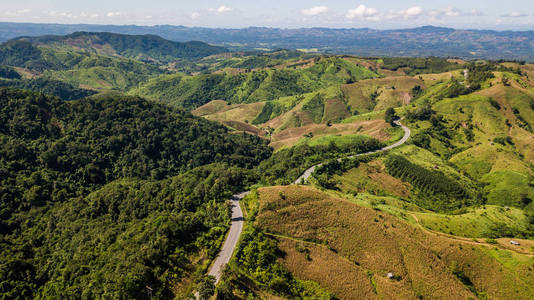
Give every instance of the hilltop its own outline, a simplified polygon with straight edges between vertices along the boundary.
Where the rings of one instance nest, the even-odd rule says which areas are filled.
[[[29,42],[37,46],[42,46],[59,49],[70,49],[102,55],[115,56],[135,59],[145,61],[152,61],[162,63],[182,59],[200,58],[229,51],[222,47],[212,46],[205,43],[196,41],[180,42],[176,42],[170,41],[155,35],[130,35],[105,32],[76,32],[63,36],[54,36],[22,37],[15,39]]]

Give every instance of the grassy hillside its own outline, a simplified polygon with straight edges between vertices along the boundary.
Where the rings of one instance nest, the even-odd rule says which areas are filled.
[[[354,65],[336,57],[319,58],[311,67],[300,69],[285,68],[281,69],[263,69],[237,74],[221,73],[195,76],[167,75],[151,80],[146,84],[130,92],[133,94],[140,95],[149,99],[160,100],[191,110],[201,106],[212,100],[224,100],[232,104],[241,103],[250,103],[274,100],[282,97],[298,95],[313,92],[328,86],[379,76],[365,68]]]
[[[87,53],[78,52],[71,49],[54,49],[38,47],[28,42],[27,41],[10,41],[0,45],[0,65],[4,65],[18,68],[17,73],[25,75],[32,74],[25,81],[21,76],[7,80],[2,80],[2,85],[24,88],[36,91],[41,91],[55,95],[67,100],[78,99],[90,94],[89,90],[114,90],[125,91],[163,72],[156,66],[129,59],[108,57]],[[37,82],[33,82],[29,79],[37,79]]]
[[[510,295],[517,299],[529,299],[534,292],[530,286],[534,279],[528,270],[531,266],[531,259],[527,256],[485,244],[475,244],[429,233],[378,210],[358,206],[348,201],[331,196],[312,188],[294,186],[264,188],[259,190],[257,200],[259,204],[255,225],[272,237],[284,255],[279,257],[280,264],[301,280],[312,280],[340,299],[366,298],[372,299],[401,297],[405,299],[450,297],[455,298],[483,297],[496,298],[506,298]],[[386,275],[391,272],[394,277],[389,280]]]

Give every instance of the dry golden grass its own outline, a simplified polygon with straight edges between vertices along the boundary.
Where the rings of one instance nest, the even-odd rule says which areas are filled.
[[[192,114],[196,116],[202,116],[212,114],[229,109],[230,106],[225,101],[221,100],[213,100],[203,105],[192,111]]]
[[[198,116],[202,116],[209,120],[222,122],[225,121],[236,121],[244,123],[253,121],[256,116],[260,113],[266,103],[260,102],[249,104],[238,104],[228,105],[225,101],[219,100],[214,100],[192,111],[192,114]]]
[[[337,99],[331,99],[326,101],[325,106],[323,120],[325,120],[325,122],[329,121],[333,121],[342,120],[350,116],[351,116],[350,112],[348,111],[346,106],[341,100]]]
[[[419,78],[422,78],[423,82],[428,86],[441,82],[444,82],[450,80],[454,76],[452,72],[444,72],[446,73],[430,74],[424,74],[418,75],[415,77]]]
[[[399,69],[395,71],[390,70],[381,68],[379,68],[378,71],[378,73],[386,76],[387,77],[403,76],[406,75],[406,72],[401,69]]]
[[[316,137],[331,135],[361,134],[370,136],[382,141],[387,141],[390,137],[386,130],[391,126],[382,120],[372,120],[346,124],[332,124],[330,127],[325,124],[312,124],[299,127],[295,127],[286,129],[274,134],[271,141],[271,146],[276,149],[286,146],[289,147],[294,145],[304,138],[304,135],[311,132]]]
[[[304,115],[301,113],[303,105],[302,101],[290,110],[268,121],[263,126],[272,128],[277,129],[286,127],[296,127],[308,124],[314,124],[310,117],[306,117],[302,120],[295,120],[300,117]],[[294,123],[294,126],[290,126],[291,123]]]
[[[261,136],[261,137],[265,136],[265,132],[262,130],[252,125],[245,123],[237,121],[222,121],[221,123],[231,128],[235,129],[237,133],[244,132],[246,132],[253,135]]]
[[[332,197],[313,188],[300,186],[260,188],[260,209],[256,225],[264,230],[297,239],[314,241],[322,244],[310,248],[311,261],[302,258],[302,253],[290,249],[295,247],[295,242],[281,241],[281,246],[287,254],[281,261],[299,277],[316,281],[342,299],[355,299],[342,291],[347,290],[369,296],[370,280],[364,281],[361,273],[369,274],[376,287],[376,297],[384,299],[407,299],[421,296],[432,299],[465,299],[476,296],[453,274],[451,268],[463,271],[470,279],[478,292],[485,292],[491,298],[511,298],[505,295],[512,295],[514,299],[532,299],[534,295],[534,277],[531,258],[504,250],[499,250],[503,257],[494,254],[489,246],[472,244],[428,232],[379,211],[358,206],[338,198]],[[399,281],[387,279],[387,272],[392,272],[399,277]],[[331,250],[324,249],[326,242]],[[340,280],[344,276],[352,280]],[[337,269],[341,275],[333,274]]]
[[[343,258],[333,252],[324,246],[296,241],[289,239],[279,238],[279,247],[285,254],[281,261],[296,277],[317,282],[341,299],[378,299],[366,270]],[[307,259],[306,253],[297,250],[304,249],[310,253]],[[325,268],[325,266],[336,266],[333,268]],[[393,288],[389,285],[388,289]]]
[[[28,79],[35,79],[38,75],[38,74],[34,72],[24,68],[17,67],[13,67],[23,78]]]
[[[509,135],[513,138],[516,148],[523,153],[527,161],[534,164],[534,136],[533,134],[518,126],[518,121],[513,112],[513,108],[521,101],[525,101],[524,99],[529,98],[534,99],[534,94],[530,91],[517,86],[511,87],[506,87],[502,85],[496,85],[494,86],[483,90],[477,93],[489,97],[490,97],[499,103],[502,109],[499,111],[512,125],[507,133]]]
[[[456,63],[460,65],[464,65],[468,62],[462,59],[454,58],[449,58],[451,59],[447,59],[447,61],[452,63]]]
[[[369,163],[363,163],[357,168],[348,171],[340,176],[335,176],[335,179],[341,183],[337,186],[344,192],[353,192],[351,191],[373,193],[378,195],[383,193],[400,197],[409,197],[411,189],[410,185],[390,175],[386,172],[385,167],[381,161],[376,160]]]
[[[425,89],[425,83],[417,77],[403,76],[394,76],[384,78],[364,80],[353,84],[342,85],[341,88],[347,100],[348,104],[354,108],[366,111],[379,110],[394,106],[400,106],[404,104],[408,104],[412,98],[411,93],[413,88],[418,85]],[[373,103],[371,99],[371,95],[375,92],[380,94]]]

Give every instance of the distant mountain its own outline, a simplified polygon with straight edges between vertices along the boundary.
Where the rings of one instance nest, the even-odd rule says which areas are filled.
[[[223,47],[213,46],[198,41],[180,42],[170,41],[155,35],[131,35],[103,32],[77,32],[64,36],[54,35],[50,35],[35,37],[22,37],[16,39],[29,42],[36,45],[57,48],[72,48],[93,53],[104,55],[118,56],[141,60],[166,62],[184,58],[198,58],[229,51]]]
[[[316,49],[323,52],[369,56],[452,56],[470,59],[482,58],[489,59],[513,59],[534,61],[534,53],[531,49],[534,45],[534,31],[460,30],[430,26],[408,29],[394,30],[352,29],[310,28],[294,29],[286,29],[255,27],[240,29],[231,29],[209,28],[162,25],[156,26],[78,25],[13,23],[0,23],[0,41],[22,36],[35,36],[55,34],[63,35],[81,31],[104,32],[139,35],[144,34],[157,35],[170,40],[180,42],[195,40],[225,46],[233,50],[246,50],[258,48]]]

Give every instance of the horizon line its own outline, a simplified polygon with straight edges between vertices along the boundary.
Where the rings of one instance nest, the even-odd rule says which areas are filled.
[[[70,26],[101,26],[130,27],[145,27],[149,28],[162,27],[175,27],[194,28],[228,30],[240,30],[254,28],[260,28],[273,29],[288,30],[311,29],[349,30],[363,30],[386,31],[409,30],[432,27],[433,28],[446,29],[458,31],[482,31],[505,32],[533,32],[534,28],[521,30],[513,29],[504,29],[506,30],[492,29],[459,28],[430,25],[432,24],[412,27],[401,27],[385,29],[378,29],[370,27],[323,27],[319,26],[313,27],[282,27],[260,26],[254,26],[254,25],[243,27],[221,27],[199,26],[174,25],[170,24],[155,24],[151,25],[129,24],[118,24],[74,23],[62,23],[28,22],[22,22],[0,21],[0,24],[14,24],[37,25],[47,25]]]

